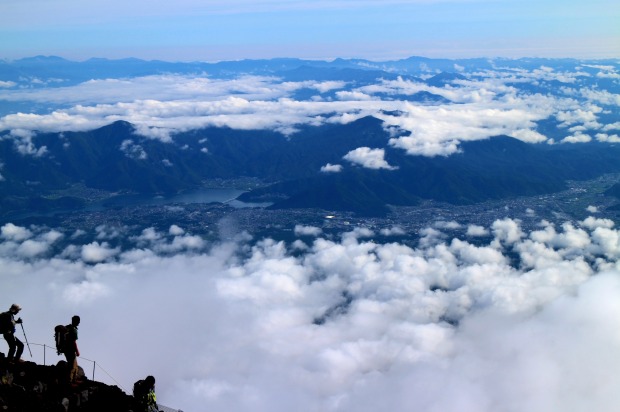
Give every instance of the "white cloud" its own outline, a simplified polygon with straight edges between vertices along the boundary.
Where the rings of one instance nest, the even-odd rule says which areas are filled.
[[[154,227],[148,227],[150,228],[143,229],[141,235],[134,238],[138,241],[139,244],[147,244],[152,243],[158,241],[162,238],[161,234],[156,231]]]
[[[459,141],[479,140],[494,136],[507,135],[528,142],[535,143],[545,141],[547,138],[534,130],[536,120],[547,118],[552,112],[553,101],[541,97],[520,99],[516,97],[506,102],[492,100],[479,103],[468,103],[457,105],[425,106],[407,105],[403,108],[404,115],[386,120],[387,124],[393,124],[410,133],[390,140],[392,146],[406,150],[410,154],[430,156],[449,155],[458,152]]]
[[[148,158],[148,156],[141,145],[134,143],[131,139],[127,139],[121,143],[120,150],[129,158],[139,160],[144,160]]]
[[[610,123],[605,125],[602,129],[604,131],[620,130],[620,122],[616,122],[614,123]]]
[[[442,243],[446,237],[444,233],[431,227],[423,228],[419,233],[421,237],[419,241],[420,247],[425,248],[433,246]]]
[[[87,302],[92,303],[107,296],[110,292],[110,288],[103,284],[98,282],[88,281],[82,281],[84,282],[68,285],[65,289],[62,295],[64,300],[69,303],[79,305]]]
[[[593,102],[606,105],[615,106],[620,106],[620,94],[614,93],[604,90],[598,90],[585,88],[580,90],[581,96]]]
[[[26,228],[18,226],[12,223],[7,223],[0,228],[0,232],[2,236],[2,238],[10,240],[18,241],[22,241],[29,238],[33,235],[31,231]]]
[[[592,238],[593,242],[599,246],[604,254],[606,256],[611,259],[616,259],[620,258],[620,236],[618,231],[607,228],[603,226],[595,228],[592,234]]]
[[[172,224],[166,233],[161,233],[152,227],[144,229],[140,235],[132,238],[140,247],[146,247],[158,253],[165,254],[177,253],[183,251],[195,251],[202,250],[206,245],[204,239],[199,236],[189,234],[183,229],[177,225]],[[122,258],[131,260],[137,255],[124,253]]]
[[[581,225],[561,224],[557,230],[546,221],[538,232],[524,233],[517,220],[507,218],[491,224],[493,239],[482,245],[449,238],[432,228],[420,232],[428,240],[416,248],[398,243],[374,243],[370,228],[357,228],[343,235],[340,241],[319,237],[306,247],[265,239],[259,241],[239,240],[209,246],[174,224],[163,234],[150,227],[123,241],[123,251],[101,243],[80,244],[77,238],[70,241],[79,254],[20,256],[12,248],[34,239],[58,240],[61,232],[31,227],[28,237],[20,227],[5,225],[0,249],[1,289],[24,308],[22,316],[29,324],[28,337],[31,343],[48,343],[50,327],[78,313],[82,318],[80,348],[84,357],[95,360],[129,391],[134,380],[153,374],[158,380],[157,395],[162,403],[186,410],[346,411],[351,410],[441,410],[493,412],[500,410],[546,410],[549,404],[566,411],[578,404],[606,412],[613,410],[620,381],[608,367],[620,357],[620,275],[617,260],[620,255],[620,237],[610,221],[587,218]],[[169,349],[170,330],[160,325],[174,325],[190,357],[152,357]],[[122,335],[126,343],[122,353],[112,351],[103,336]],[[170,250],[176,239],[184,239],[202,248]],[[296,232],[321,234],[316,228],[300,226]],[[468,226],[470,234],[488,234],[483,227]],[[98,261],[84,262],[85,249]],[[595,385],[598,391],[576,390]],[[109,379],[98,371],[96,379]]]
[[[185,230],[180,227],[174,224],[170,226],[169,230],[169,234],[177,236],[185,234]]]
[[[497,220],[492,224],[491,228],[494,235],[497,241],[510,245],[518,241],[525,235],[521,229],[519,220],[515,219],[505,218],[507,219]]]
[[[579,132],[578,132],[574,134],[566,137],[561,140],[561,143],[587,143],[589,142],[593,139],[590,135]]]
[[[327,164],[321,167],[319,171],[326,173],[336,173],[341,172],[343,167],[339,164],[335,164],[327,163]]]
[[[171,134],[175,132],[175,130],[170,128],[162,127],[156,127],[150,126],[143,124],[139,124],[134,126],[136,134],[163,142],[168,143],[172,142]]]
[[[501,254],[498,250],[491,247],[478,247],[457,239],[453,239],[449,248],[450,252],[464,262],[468,264],[476,264],[483,265],[487,264],[496,265],[502,265],[507,263],[506,257]]]
[[[602,78],[620,79],[620,73],[614,72],[600,72],[596,74],[597,77]]]
[[[31,258],[45,253],[48,250],[49,244],[46,242],[29,239],[19,245],[17,252],[20,256],[23,256],[27,258]]]
[[[485,236],[489,235],[489,230],[481,226],[473,224],[467,226],[467,228],[466,235],[472,237],[478,237]]]
[[[611,135],[604,133],[597,133],[595,136],[597,140],[601,142],[614,143],[620,143],[620,135],[616,134]]]
[[[0,88],[8,88],[15,87],[16,85],[16,83],[12,81],[1,81],[0,79]]]
[[[322,233],[322,229],[314,226],[296,225],[295,224],[294,231],[295,235],[298,236],[314,236],[314,237],[318,236]]]
[[[597,115],[603,111],[603,109],[594,105],[588,105],[584,108],[578,108],[568,111],[562,111],[557,113],[555,117],[561,122],[560,126],[566,127],[577,124],[587,125],[587,128],[594,129],[600,127]]]
[[[81,257],[85,262],[90,263],[97,263],[105,261],[110,258],[116,255],[120,252],[120,248],[110,248],[106,242],[101,243],[97,242],[93,242],[83,246],[81,252]]]
[[[145,105],[152,105],[154,109],[159,108],[158,103],[171,100],[186,101],[210,101],[219,100],[226,96],[242,95],[246,98],[253,100],[258,99],[278,99],[299,88],[306,86],[306,83],[281,83],[272,78],[255,76],[245,76],[232,80],[210,79],[202,75],[187,76],[170,74],[171,75],[157,75],[120,79],[100,79],[87,81],[77,85],[62,87],[12,90],[4,93],[1,99],[8,101],[32,101],[47,104],[60,104],[72,106],[79,106],[114,104],[120,102],[128,102],[140,101]],[[312,83],[317,88],[328,90],[337,85],[334,83]]]
[[[171,244],[167,247],[162,247],[162,250],[169,252],[175,252],[183,250],[199,250],[204,248],[206,244],[204,240],[199,236],[185,234],[187,235],[175,236]]]
[[[401,236],[406,234],[405,230],[399,226],[393,226],[393,227],[381,229],[380,234],[384,236]]]
[[[610,219],[603,219],[595,218],[591,216],[590,216],[585,219],[585,220],[581,222],[581,225],[586,228],[592,230],[598,227],[601,227],[609,229],[613,228],[614,224],[614,222]]]
[[[48,150],[46,146],[35,147],[33,140],[36,134],[31,130],[19,128],[15,129],[12,129],[9,136],[13,138],[15,148],[18,153],[24,156],[42,157],[46,154]]]
[[[461,228],[461,226],[458,222],[454,221],[445,221],[441,220],[433,223],[433,226],[438,229],[444,229],[453,230]]]
[[[64,234],[60,232],[57,230],[51,230],[42,234],[39,238],[46,242],[51,244],[59,240],[64,237]]]
[[[390,166],[384,158],[385,154],[385,149],[372,149],[368,147],[360,147],[347,153],[343,158],[344,159],[352,163],[360,165],[366,168],[375,169],[382,169],[393,170],[397,167]]]
[[[116,239],[120,237],[124,232],[125,228],[118,226],[114,226],[103,224],[96,227],[95,226],[96,238],[100,240],[106,240]]]
[[[332,90],[345,88],[344,87],[348,84],[346,82],[340,81],[326,81],[318,83],[313,83],[311,87],[317,89],[320,93],[325,93]]]
[[[336,94],[337,98],[344,101],[352,100],[356,101],[357,100],[372,100],[373,98],[372,96],[358,91],[337,91]]]
[[[76,239],[83,236],[87,234],[87,232],[81,229],[77,229],[71,236],[72,239]]]
[[[342,82],[282,82],[275,78],[251,76],[222,80],[196,76],[165,75],[125,79],[94,80],[70,87],[10,91],[1,98],[11,101],[29,101],[47,104],[57,104],[67,108],[46,114],[22,113],[10,114],[0,118],[0,130],[11,130],[16,140],[16,148],[22,152],[42,156],[47,149],[32,145],[32,138],[16,138],[19,134],[39,132],[82,131],[97,128],[118,120],[124,120],[133,124],[137,134],[167,142],[173,141],[176,133],[208,127],[229,127],[239,129],[273,129],[292,136],[300,125],[316,126],[328,123],[347,123],[371,114],[385,121],[385,126],[402,131],[402,136],[393,137],[389,144],[415,155],[436,156],[457,153],[461,141],[478,140],[500,135],[508,135],[526,142],[535,143],[547,141],[547,137],[538,132],[536,122],[554,116],[567,127],[597,130],[606,127],[597,120],[602,108],[596,105],[599,100],[613,98],[599,93],[585,105],[573,99],[524,93],[508,83],[531,80],[532,76],[556,76],[560,74],[537,69],[537,73],[524,71],[510,74],[490,71],[477,74],[478,78],[459,81],[452,86],[438,87],[407,80],[382,80],[376,84],[339,92],[343,100],[294,101],[291,97],[298,89],[312,87],[325,91],[345,86]],[[400,96],[412,95],[422,91],[435,94],[458,104],[421,104],[395,99],[380,100],[377,95]],[[399,116],[387,114],[399,112]]]

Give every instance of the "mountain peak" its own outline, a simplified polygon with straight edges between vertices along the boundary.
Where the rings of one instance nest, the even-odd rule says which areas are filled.
[[[61,57],[52,55],[50,56],[41,55],[37,55],[37,56],[19,59],[16,62],[21,64],[26,63],[26,64],[33,63],[65,63],[70,61]]]
[[[432,86],[442,87],[456,80],[464,80],[467,78],[457,73],[447,72],[442,72],[426,80],[426,83]]]

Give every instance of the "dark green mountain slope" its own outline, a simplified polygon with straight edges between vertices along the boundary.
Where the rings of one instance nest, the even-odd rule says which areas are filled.
[[[411,156],[388,145],[389,136],[378,119],[367,117],[347,124],[334,124],[317,127],[300,127],[299,132],[288,137],[273,131],[247,131],[224,128],[209,128],[175,135],[170,143],[135,135],[133,126],[125,122],[119,122],[88,132],[37,135],[31,139],[36,148],[46,147],[43,156],[21,155],[16,150],[16,139],[5,135],[0,141],[1,182],[0,216],[19,209],[37,210],[78,207],[86,199],[65,195],[61,190],[76,185],[113,192],[124,191],[153,194],[167,194],[198,187],[207,179],[254,177],[272,185],[244,194],[243,200],[274,200],[274,208],[315,207],[331,210],[348,210],[370,215],[387,213],[387,205],[414,205],[420,199],[434,199],[462,205],[485,200],[553,192],[564,189],[567,179],[588,179],[604,173],[620,171],[620,147],[601,143],[554,145],[531,145],[505,136],[461,144],[462,152],[448,157]],[[372,170],[348,163],[342,158],[350,151],[363,146],[385,149],[385,158],[396,170]],[[319,170],[328,163],[343,165],[341,173],[324,173]]]
[[[397,205],[415,205],[418,199],[433,199],[458,204],[470,204],[487,200],[556,192],[566,188],[566,181],[588,179],[606,173],[620,171],[620,165],[617,161],[620,149],[612,146],[597,144],[579,146],[569,145],[554,147],[527,144],[512,138],[499,136],[488,140],[464,143],[461,153],[446,157],[407,156],[403,151],[386,149],[386,158],[390,164],[399,166],[395,171],[380,171],[357,168],[337,174],[302,180],[292,180],[244,194],[241,199],[251,200],[257,197],[276,200],[274,207],[301,207],[307,201],[319,207],[336,210],[353,210],[359,213],[372,214],[369,209],[379,213],[383,208],[368,205],[390,204]],[[286,201],[277,200],[283,196],[289,197]],[[355,196],[350,196],[350,191],[355,191]]]
[[[610,196],[614,196],[620,199],[620,183],[617,183],[609,189],[607,190],[605,194]]]

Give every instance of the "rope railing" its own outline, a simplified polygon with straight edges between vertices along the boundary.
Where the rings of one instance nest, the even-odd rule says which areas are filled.
[[[117,384],[123,390],[128,393],[126,388],[125,388],[108,373],[95,361],[84,357],[78,356],[78,358],[92,363],[92,380],[95,381],[95,372],[97,364],[101,370]],[[56,353],[56,348],[45,344],[33,343],[31,341],[30,345],[43,347],[43,365],[47,366],[47,348],[51,349],[53,353]]]
[[[132,391],[129,391],[124,387],[109,373],[98,363],[94,360],[89,359],[84,357],[78,356],[78,359],[84,360],[92,363],[92,380],[95,381],[95,371],[97,368],[107,375],[113,382],[127,394],[132,394]],[[43,344],[29,342],[29,345],[43,347],[43,365],[47,367],[47,349],[51,349],[52,353],[56,354],[56,347]],[[182,412],[181,410],[175,409],[158,403],[158,410],[165,412]],[[30,354],[32,358],[32,351]]]

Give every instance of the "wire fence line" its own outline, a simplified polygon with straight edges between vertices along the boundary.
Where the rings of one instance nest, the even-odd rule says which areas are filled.
[[[95,360],[89,359],[78,355],[78,359],[84,360],[92,363],[92,380],[95,381],[95,372],[97,368],[103,372],[118,386],[127,393],[131,393],[124,387],[111,375],[99,364]],[[30,345],[42,347],[43,349],[43,365],[47,366],[47,349],[51,349],[53,354],[57,354],[56,348],[54,346],[50,346],[45,344],[34,343],[30,343]],[[53,361],[50,365],[55,363]]]
[[[100,370],[109,378],[120,388],[127,394],[131,394],[134,392],[128,390],[121,384],[109,373],[98,363],[94,360],[89,359],[84,357],[78,356],[78,359],[84,360],[92,363],[92,380],[95,381],[95,371]],[[34,357],[30,349],[30,345],[34,346],[38,346],[43,348],[43,365],[47,367],[47,349],[51,349],[53,354],[58,355],[57,352],[56,347],[45,344],[35,343],[31,342],[27,342],[31,357]],[[158,409],[162,412],[182,412],[181,410],[175,409],[158,403]],[[54,362],[50,362],[50,366],[58,363],[58,361]]]

